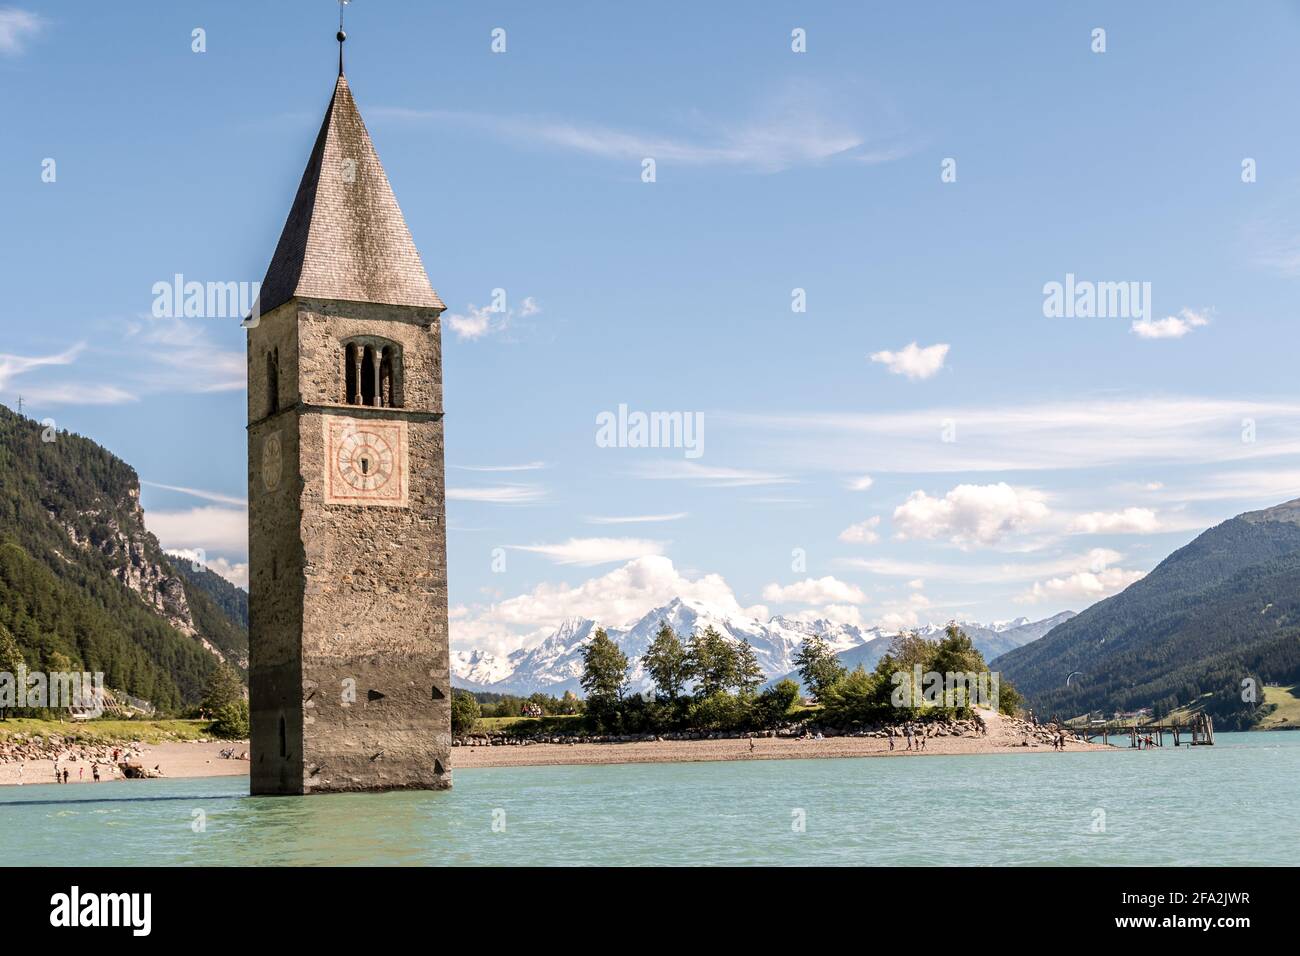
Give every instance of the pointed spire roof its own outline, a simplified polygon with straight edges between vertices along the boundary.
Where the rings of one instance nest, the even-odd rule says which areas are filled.
[[[436,308],[446,308],[429,281],[419,255],[344,76],[340,72],[334,92],[260,292],[260,312],[264,315],[295,296]]]

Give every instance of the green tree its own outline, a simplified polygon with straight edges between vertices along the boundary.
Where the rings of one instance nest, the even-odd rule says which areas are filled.
[[[739,645],[735,647],[733,669],[730,681],[741,695],[752,695],[764,682],[765,676],[750,642],[746,639],[741,641]]]
[[[12,675],[15,704],[23,690],[18,686],[17,679],[18,671],[24,664],[25,660],[17,641],[4,625],[0,623],[0,671]],[[2,699],[0,699],[0,720],[6,717]]]
[[[885,716],[890,712],[887,689],[880,673],[869,673],[859,666],[839,681],[826,688],[821,699],[823,719],[834,726],[842,726],[857,722],[870,722]]]
[[[680,697],[692,675],[691,661],[686,648],[667,621],[661,621],[657,634],[643,658],[643,664],[653,680],[661,695],[670,700],[675,700]]]
[[[794,662],[805,686],[820,700],[826,689],[847,675],[848,670],[835,655],[823,637],[819,635],[809,635],[804,640],[794,658]]]
[[[608,636],[604,628],[598,628],[593,638],[583,649],[583,671],[580,681],[589,702],[605,706],[621,701],[627,682],[628,659]]]
[[[481,715],[481,708],[476,698],[469,692],[461,690],[453,690],[451,705],[451,725],[453,734],[459,736],[472,732]]]
[[[691,670],[697,682],[696,698],[708,698],[736,684],[737,656],[735,647],[713,627],[709,627],[692,635],[688,648],[688,658]]]
[[[969,678],[988,674],[988,668],[981,653],[975,648],[970,638],[954,623],[949,622],[944,637],[937,643],[929,665],[930,669],[945,676],[945,697],[943,702],[945,707],[953,707],[962,714],[969,714],[972,706],[976,702],[976,688],[968,683]],[[949,684],[948,674],[956,678],[951,685],[952,700],[948,700]]]
[[[755,716],[764,727],[773,727],[779,724],[789,713],[801,694],[798,683],[791,679],[785,678],[760,693],[755,703]]]
[[[999,676],[999,680],[997,700],[997,707],[1000,712],[1009,716],[1015,716],[1024,704],[1024,699],[1011,682]]]
[[[249,735],[249,707],[247,701],[241,698],[236,701],[231,701],[223,705],[215,712],[213,722],[210,727],[211,735],[225,739],[247,739]]]
[[[223,662],[210,673],[205,688],[205,694],[200,706],[204,712],[215,717],[221,710],[231,704],[245,700],[243,684],[237,672],[229,665]]]

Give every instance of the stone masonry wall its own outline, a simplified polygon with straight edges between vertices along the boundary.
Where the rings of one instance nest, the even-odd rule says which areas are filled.
[[[450,683],[448,651],[445,503],[439,326],[436,310],[337,302],[303,301],[286,305],[296,310],[295,383],[301,402],[290,414],[292,441],[282,439],[286,477],[277,492],[293,487],[295,525],[287,528],[260,481],[259,437],[280,415],[250,427],[250,505],[251,547],[254,606],[268,613],[252,622],[253,685],[271,695],[255,702],[253,755],[254,793],[449,787]],[[325,417],[407,422],[407,507],[324,503]],[[404,408],[378,409],[343,404],[343,341],[355,335],[379,336],[402,346]],[[296,679],[297,699],[287,724],[293,757],[279,760],[278,721],[261,703],[284,700],[282,687]],[[293,567],[293,577],[269,581],[278,597],[255,598],[268,579],[259,576],[254,551]],[[270,610],[281,595],[298,604],[297,625],[271,631]],[[281,407],[292,402],[285,381],[287,349],[281,344]],[[255,414],[258,359],[250,355],[250,408]],[[274,782],[257,774],[261,757],[280,768]],[[250,331],[250,352],[273,338],[260,336]],[[287,781],[297,759],[297,778]],[[259,779],[273,789],[258,791]]]

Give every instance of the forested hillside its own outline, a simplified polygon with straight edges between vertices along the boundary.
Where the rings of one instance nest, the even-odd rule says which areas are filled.
[[[1158,715],[1188,704],[1204,706],[1224,728],[1247,727],[1261,716],[1259,704],[1242,700],[1243,680],[1254,679],[1256,687],[1300,681],[1300,512],[1295,501],[1268,510],[1244,514],[1208,530],[1164,560],[1145,578],[1051,630],[1044,638],[999,657],[995,663],[1044,715],[1072,716],[1092,710],[1127,710],[1153,705]]]
[[[132,468],[94,442],[72,433],[51,431],[0,406],[0,621],[14,636],[30,669],[104,671],[107,686],[147,699],[166,711],[198,702],[210,673],[222,657],[239,667],[247,660],[247,629],[213,599],[212,590],[181,575],[143,524],[138,478]]]

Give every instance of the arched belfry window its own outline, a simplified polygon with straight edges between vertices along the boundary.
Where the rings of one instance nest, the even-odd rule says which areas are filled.
[[[358,360],[358,346],[354,343],[347,343],[344,353],[344,371],[345,391],[344,400],[345,404],[359,404],[358,397],[360,393],[360,368]]]
[[[266,353],[267,373],[266,377],[268,401],[268,414],[275,414],[279,409],[279,378],[278,347]]]
[[[366,344],[363,349],[362,354],[360,379],[361,385],[361,404],[375,406],[379,404],[377,397],[377,382],[376,355],[374,347]]]
[[[403,407],[402,394],[402,351],[399,345],[385,340],[369,337],[360,337],[344,344],[343,352],[344,380],[343,399],[345,404],[378,407]]]

